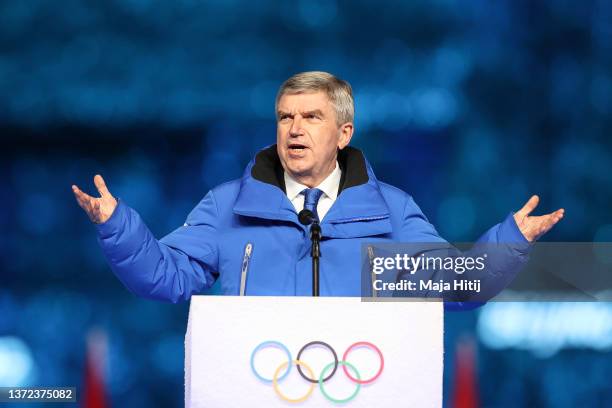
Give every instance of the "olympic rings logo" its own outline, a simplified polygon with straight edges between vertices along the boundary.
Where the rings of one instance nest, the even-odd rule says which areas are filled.
[[[257,378],[263,382],[272,384],[274,391],[281,399],[290,403],[301,403],[309,398],[318,384],[322,394],[329,401],[335,403],[346,403],[354,399],[360,391],[361,385],[372,383],[378,379],[384,370],[384,357],[380,349],[371,342],[361,341],[354,343],[348,347],[339,361],[336,352],[329,344],[322,341],[312,341],[304,345],[299,351],[296,359],[293,359],[289,349],[282,343],[278,341],[264,341],[254,348],[251,354],[250,361],[251,370]],[[380,361],[378,371],[370,378],[362,379],[360,373],[355,366],[347,361],[348,355],[358,347],[365,347],[373,350],[378,354]],[[257,370],[255,366],[255,357],[258,352],[268,347],[274,347],[280,349],[286,354],[287,360],[278,366],[275,370],[272,378],[263,377]],[[351,395],[342,399],[332,397],[326,389],[324,384],[336,374],[339,365],[349,380],[356,384],[355,389]],[[279,383],[288,376],[294,364],[300,376],[310,384],[307,392],[302,397],[290,398],[281,392]],[[326,365],[317,377],[310,366],[300,358],[305,350],[314,346],[321,346],[329,350],[333,357],[333,361]]]

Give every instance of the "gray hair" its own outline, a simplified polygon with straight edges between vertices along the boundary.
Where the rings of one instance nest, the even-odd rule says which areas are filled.
[[[278,104],[282,96],[286,94],[294,94],[309,93],[321,91],[326,93],[335,111],[337,124],[340,125],[354,120],[354,102],[352,93],[352,89],[349,83],[329,73],[320,71],[310,71],[296,74],[285,81],[281,86],[277,94],[275,105],[275,109],[278,116]]]

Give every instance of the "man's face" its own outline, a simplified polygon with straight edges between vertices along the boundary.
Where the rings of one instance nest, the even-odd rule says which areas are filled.
[[[283,167],[291,176],[301,183],[314,188],[329,175],[335,167],[337,155],[337,148],[342,149],[347,146],[351,138],[353,130],[352,123],[338,125],[334,109],[327,96],[323,91],[313,93],[289,94],[283,95],[278,102],[277,123],[277,148],[279,157]]]

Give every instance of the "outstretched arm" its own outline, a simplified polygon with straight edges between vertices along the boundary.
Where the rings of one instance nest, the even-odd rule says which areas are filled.
[[[175,302],[189,299],[191,295],[211,286],[217,277],[217,266],[216,233],[212,220],[216,219],[216,207],[210,192],[200,204],[198,213],[211,221],[199,220],[191,226],[181,227],[163,240],[177,236],[169,241],[173,244],[166,244],[157,240],[137,213],[120,200],[115,199],[109,191],[102,177],[97,174],[93,179],[101,197],[93,197],[83,192],[76,186],[72,186],[76,200],[95,224],[98,235],[98,241],[112,270],[127,288],[138,296],[154,299]]]
[[[477,256],[485,252],[489,252],[485,270],[478,273],[470,272],[460,275],[438,271],[423,271],[413,275],[399,274],[400,279],[429,279],[450,281],[457,277],[466,279],[473,278],[482,280],[482,291],[473,297],[468,293],[457,293],[445,298],[447,309],[456,310],[472,308],[495,296],[508,285],[527,262],[532,243],[552,228],[564,215],[564,210],[560,209],[549,214],[538,216],[531,215],[540,200],[534,195],[518,212],[510,215],[502,222],[491,228],[479,238],[472,249],[463,253],[450,246],[437,232],[410,197],[407,203],[404,218],[404,232],[402,241],[422,244],[426,256]],[[437,293],[424,292],[416,295],[424,297],[440,297]],[[432,243],[431,250],[425,249],[428,242]],[[445,243],[449,245],[447,249],[443,249]]]

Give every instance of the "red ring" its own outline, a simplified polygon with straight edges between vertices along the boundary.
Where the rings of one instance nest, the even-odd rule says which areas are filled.
[[[365,380],[360,380],[352,377],[348,371],[345,365],[342,366],[345,373],[349,379],[356,383],[361,384],[368,384],[374,382],[381,374],[384,368],[384,358],[382,353],[379,348],[372,343],[363,341],[361,341],[353,344],[346,350],[343,356],[342,360],[347,362],[347,356],[352,349],[361,346],[369,347],[376,351],[379,356],[381,361],[379,370],[372,378]]]

